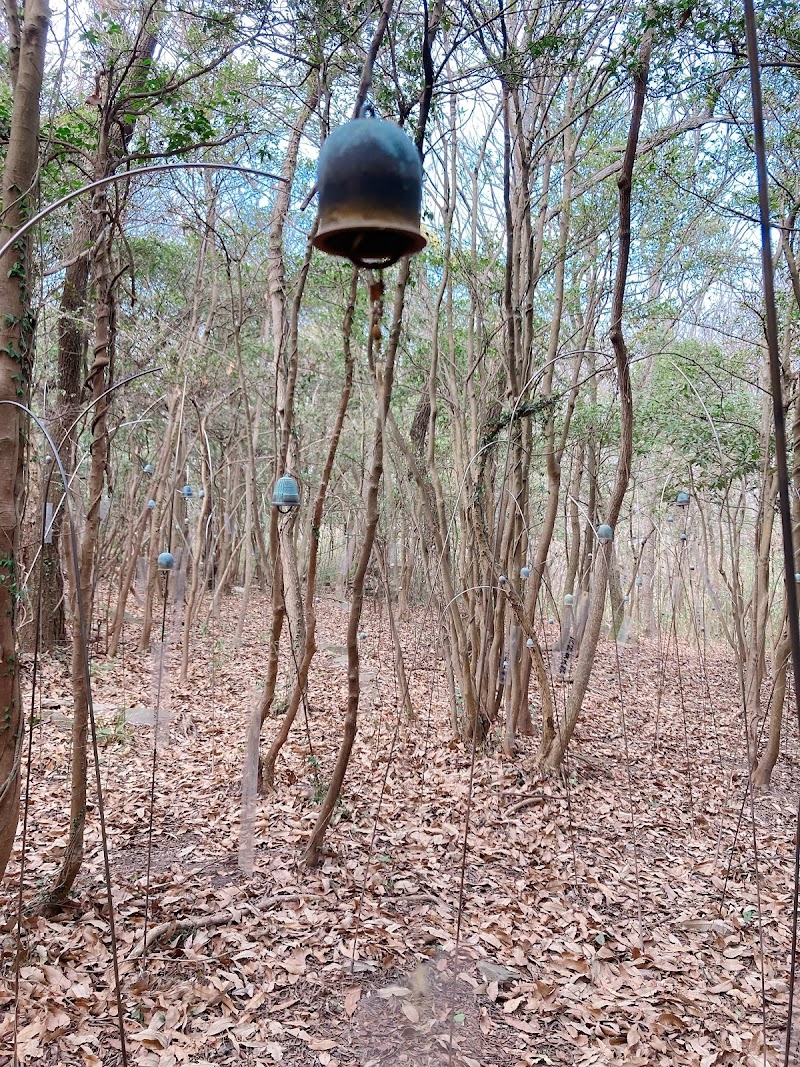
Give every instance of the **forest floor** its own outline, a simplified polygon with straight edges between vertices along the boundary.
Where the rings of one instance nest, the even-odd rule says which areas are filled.
[[[248,877],[238,867],[242,769],[248,725],[266,661],[267,604],[255,597],[244,641],[233,646],[236,600],[193,642],[188,685],[170,672],[170,736],[157,759],[151,833],[152,727],[136,724],[154,704],[152,656],[134,651],[137,625],[129,622],[125,654],[112,662],[97,654],[93,675],[129,1063],[157,1067],[221,1064],[345,1067],[446,1064],[450,1039],[458,1067],[522,1067],[537,1064],[777,1064],[786,1024],[792,909],[793,839],[800,755],[794,728],[768,794],[749,798],[737,676],[729,650],[711,644],[702,655],[686,641],[664,659],[656,644],[601,650],[565,777],[538,782],[526,768],[537,741],[525,738],[518,759],[502,756],[499,732],[476,757],[458,953],[456,947],[470,751],[451,739],[444,672],[432,648],[432,621],[421,617],[401,626],[417,722],[398,721],[391,643],[385,614],[368,604],[361,643],[364,687],[360,726],[346,787],[327,834],[325,862],[311,870],[300,862],[337,749],[346,691],[345,608],[332,599],[319,602],[318,654],[309,688],[308,731],[301,712],[278,767],[276,791],[257,800],[254,870]],[[50,917],[24,915],[17,1016],[20,1063],[96,1066],[121,1063],[96,795],[93,787],[86,861],[68,909]],[[69,680],[65,661],[42,663],[42,702],[34,737],[24,897],[29,908],[52,878],[66,844],[69,778]],[[14,960],[20,839],[1,896],[4,989],[0,989],[0,1064],[10,1063],[14,1022]],[[150,857],[149,926],[173,922],[142,959],[128,959],[142,938]],[[265,741],[275,735],[277,717],[265,725]]]

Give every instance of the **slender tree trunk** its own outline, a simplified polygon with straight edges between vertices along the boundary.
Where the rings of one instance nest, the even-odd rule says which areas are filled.
[[[145,505],[131,530],[120,567],[119,590],[109,641],[109,657],[117,655],[124,628],[124,618],[129,594],[135,579],[136,571],[145,541],[151,550],[151,556],[154,560],[152,548],[155,543],[157,532],[162,524],[163,508],[169,508],[172,488],[168,478],[172,462],[172,451],[181,403],[180,391],[176,390],[170,400],[167,420],[162,439],[163,444],[156,462],[156,468],[153,474],[148,476],[147,490],[148,498],[156,500],[156,508],[150,509]],[[149,641],[149,628],[148,640],[141,648],[146,648]],[[144,606],[146,613],[149,598]]]
[[[750,603],[750,629],[745,670],[744,702],[749,734],[749,753],[751,768],[755,769],[758,759],[758,739],[760,731],[761,709],[761,685],[764,674],[764,655],[766,646],[768,617],[770,605],[770,576],[777,479],[775,475],[770,476],[766,474],[762,482],[762,494],[756,526],[755,539],[756,545],[755,574]]]
[[[393,649],[395,666],[395,676],[402,706],[408,721],[414,721],[415,715],[410,693],[405,666],[402,645],[396,621],[392,600],[392,591],[390,577],[390,568],[388,564],[385,545],[378,543],[376,552],[378,564],[381,572],[386,600],[388,620]]]
[[[268,288],[275,375],[275,402],[274,423],[277,435],[276,459],[277,477],[286,473],[290,447],[297,365],[297,336],[300,305],[310,264],[312,247],[309,239],[293,303],[291,322],[286,321],[286,285],[283,240],[286,220],[289,211],[292,181],[296,170],[302,134],[318,103],[321,91],[319,79],[315,76],[306,100],[290,136],[281,173],[286,180],[280,183],[271,217],[268,260]],[[277,509],[271,507],[269,542],[272,596],[272,614],[266,674],[260,712],[262,725],[269,714],[277,683],[281,635],[286,611]]]
[[[20,410],[5,404],[0,415],[0,646],[4,668],[0,672],[0,875],[2,879],[11,853],[18,820],[23,723],[17,662],[16,609],[21,495],[23,486],[24,424]],[[38,158],[40,103],[50,11],[46,0],[27,0],[23,14],[14,0],[7,0],[6,11],[10,66],[13,95],[10,124],[2,178],[2,216],[0,220],[0,241],[6,242],[33,211]],[[32,359],[33,330],[30,290],[30,235],[16,241],[0,261],[0,401],[27,403]]]
[[[779,757],[787,682],[787,674],[791,653],[791,642],[787,624],[786,607],[784,602],[782,629],[773,657],[773,671],[774,685],[769,717],[767,742],[753,774],[753,788],[768,788],[771,782],[771,776]],[[795,547],[794,572],[800,574],[800,403],[795,395],[792,428],[792,491],[793,539]],[[787,316],[784,351],[784,367],[791,374],[790,351],[791,317]],[[800,287],[797,283],[795,264],[792,258],[790,266],[797,302],[800,307]]]
[[[91,254],[89,214],[82,204],[76,208],[75,228],[68,249],[68,265],[65,271],[58,325],[58,361],[59,409],[54,428],[54,437],[66,470],[70,474],[74,469],[77,434],[76,420],[80,406],[81,372],[85,365],[87,334],[84,321]],[[41,648],[50,649],[66,640],[65,590],[59,550],[65,511],[57,506],[64,491],[57,479],[51,479],[48,497],[54,507],[51,543],[42,546],[42,563],[49,577],[42,588],[42,613]]]
[[[352,328],[357,290],[358,270],[354,267],[351,282],[350,295],[343,326],[344,379],[336,416],[331,433],[325,462],[313,510],[308,566],[306,576],[306,596],[307,616],[302,655],[298,668],[288,708],[278,732],[264,760],[260,776],[263,783],[270,787],[274,784],[275,765],[278,756],[288,737],[306,689],[311,662],[316,651],[316,623],[315,598],[319,545],[323,512],[330,479],[352,391],[354,364],[351,341]]]
[[[396,354],[399,342],[406,288],[410,272],[410,258],[402,260],[397,283],[391,333],[383,369],[376,365],[376,414],[371,465],[366,485],[365,530],[354,580],[347,632],[348,666],[348,696],[341,743],[333,773],[306,851],[304,859],[307,865],[314,866],[318,863],[324,835],[342,788],[357,729],[357,717],[360,692],[358,635],[364,596],[365,580],[372,552],[379,519],[379,495],[384,459],[384,435],[391,399]]]
[[[652,27],[645,30],[639,50],[638,65],[633,77],[634,87],[633,109],[624,159],[618,181],[619,199],[619,227],[617,267],[612,301],[610,337],[615,353],[620,404],[620,436],[619,459],[606,519],[607,523],[615,527],[629,483],[633,444],[633,405],[628,352],[623,331],[624,301],[631,245],[631,205],[632,179],[647,86],[652,45]],[[560,767],[580,714],[591,674],[604,613],[611,542],[598,542],[594,545],[595,561],[594,586],[563,725],[555,734],[551,743],[540,745],[538,762],[547,771],[553,771]]]
[[[80,576],[68,572],[74,596],[81,598],[84,619],[91,620],[93,612],[96,552],[100,519],[100,506],[108,460],[107,418],[109,399],[105,392],[108,385],[115,331],[110,225],[105,196],[102,192],[95,197],[94,215],[103,231],[95,235],[94,280],[96,298],[93,361],[87,382],[87,392],[92,402],[90,464],[87,485],[88,502],[80,542]],[[77,604],[73,613],[71,670],[73,691],[73,710],[69,838],[60,869],[48,895],[48,903],[55,907],[63,904],[82,865],[86,814],[89,707],[88,681],[84,666],[84,641],[89,640],[78,624]]]
[[[776,647],[773,659],[774,678],[768,725],[768,736],[766,745],[753,772],[752,783],[755,789],[765,789],[769,787],[772,773],[779,757],[783,718],[787,687],[787,667],[790,659],[791,649],[790,637],[787,630],[782,635]]]

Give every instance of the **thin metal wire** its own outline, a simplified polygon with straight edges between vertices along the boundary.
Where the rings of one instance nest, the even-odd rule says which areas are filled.
[[[460,865],[458,904],[454,944],[454,962],[457,973],[466,894],[465,890],[466,868],[473,801],[478,735],[481,719],[483,687],[488,649],[486,639],[491,611],[496,604],[496,598],[491,593],[484,598],[483,623],[482,627],[483,641],[478,663],[478,682],[475,707],[475,719],[472,729],[470,760]],[[452,1067],[454,1051],[455,1019],[454,1002],[456,985],[454,981],[449,1006],[448,1067]],[[495,588],[491,582],[492,573],[498,566],[498,558],[501,542],[501,524],[497,515],[492,553],[489,588],[492,592]],[[512,446],[511,433],[509,436],[501,482],[501,495],[505,490],[508,479]],[[515,402],[515,410],[522,397]]]
[[[93,702],[88,644],[88,633],[82,596],[78,595],[76,599],[79,631],[81,635],[82,661],[87,697],[87,706],[92,744],[98,803],[98,810],[109,916],[110,945],[114,978],[118,1025],[120,1035],[122,1067],[128,1067],[126,1036],[124,1028],[117,942],[115,927],[110,862],[109,858],[98,744]],[[0,405],[13,406],[28,415],[36,424],[48,442],[67,494],[66,504],[70,537],[70,545],[77,589],[80,589],[80,558],[75,521],[68,490],[69,480],[58,450],[49,432],[41,419],[28,407],[16,401],[2,399]]]
[[[146,869],[144,925],[142,939],[143,948],[142,959],[142,969],[146,964],[148,942],[147,938],[150,904],[152,857],[152,845],[154,825],[155,789],[157,770],[158,742],[160,710],[166,648],[166,623],[169,595],[169,571],[165,571],[161,628],[157,687],[153,726],[153,749],[151,765],[148,823],[148,839]]]
[[[35,637],[31,683],[31,699],[28,735],[28,748],[26,762],[26,777],[22,823],[20,864],[16,922],[17,928],[17,942],[15,958],[14,980],[13,1065],[18,1066],[18,1040],[20,975],[22,959],[22,922],[25,868],[32,770],[33,733],[38,677],[39,658],[41,647],[41,611],[43,599],[44,575],[44,551],[39,553],[39,578],[35,622]],[[42,515],[40,545],[44,545],[47,523],[47,501],[54,467],[51,465],[42,489]],[[20,723],[20,734],[24,737],[24,724]]]
[[[757,175],[766,338],[769,358],[775,441],[775,458],[778,483],[783,547],[786,595],[797,715],[800,723],[800,621],[798,617],[798,601],[794,575],[795,567],[785,421],[773,271],[768,172],[755,11],[753,0],[744,0],[745,27],[753,113],[754,151]],[[788,1067],[791,1043],[794,991],[797,966],[798,914],[800,904],[800,883],[795,876],[793,904],[792,943],[785,1055],[785,1063]],[[795,840],[796,867],[800,854],[800,833]]]
[[[674,586],[670,586],[671,612],[671,624],[675,649],[676,674],[678,686],[686,761],[686,774],[690,811],[690,832],[694,836],[696,827],[693,790],[692,761],[690,751],[684,685],[677,625],[677,613],[678,605]],[[678,562],[678,573],[682,578],[682,562],[686,541],[681,541],[682,548]]]
[[[569,836],[573,869],[574,891],[578,894],[578,872],[576,842],[572,798],[572,771],[569,755],[569,744],[564,749],[564,779],[567,810]],[[562,736],[562,718],[566,721],[568,705],[566,678],[561,686],[563,698],[563,711],[559,712],[552,667],[547,673],[553,710],[554,725],[561,744]],[[557,605],[551,589],[544,575],[536,599],[540,617],[544,617],[542,598],[543,591],[549,595],[553,603],[553,609],[557,612]],[[545,663],[550,664],[554,649],[549,646],[546,627],[542,646],[545,653]]]
[[[306,683],[300,687],[300,694],[304,715],[304,721],[309,752],[309,760],[312,761],[312,766],[316,766],[313,762],[315,758],[310,728],[309,710],[307,700],[307,690],[308,684],[306,679]],[[291,627],[291,620],[287,610],[285,617],[289,639],[289,646],[295,670],[295,684],[300,686],[300,667],[298,663],[294,645],[294,638]]]
[[[625,712],[625,704],[618,642],[614,639],[616,669],[624,750],[626,768],[627,786],[631,823],[631,831],[634,859],[634,867],[636,882],[640,950],[644,954],[643,917],[642,897],[639,859],[639,847],[636,823],[632,775],[629,750],[627,723]]]

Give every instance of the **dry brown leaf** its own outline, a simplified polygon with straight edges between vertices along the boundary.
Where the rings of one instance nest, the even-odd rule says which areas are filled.
[[[347,992],[344,999],[343,1009],[347,1018],[351,1017],[357,1006],[362,994],[362,987],[352,987]]]
[[[419,1023],[420,1015],[418,1009],[412,1004],[408,1002],[403,1002],[401,1006],[401,1010],[408,1020],[413,1024]]]

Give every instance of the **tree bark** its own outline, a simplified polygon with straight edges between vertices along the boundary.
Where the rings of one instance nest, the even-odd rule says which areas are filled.
[[[80,575],[68,568],[69,585],[75,598],[80,597],[84,619],[91,621],[94,599],[96,553],[100,520],[100,506],[108,461],[109,445],[107,427],[109,400],[107,389],[112,361],[115,332],[115,308],[111,259],[111,227],[105,194],[102,190],[95,198],[93,213],[100,231],[96,235],[93,269],[96,305],[94,329],[93,361],[86,384],[86,391],[91,402],[91,429],[90,464],[87,482],[87,508],[80,539]],[[60,869],[46,898],[49,906],[58,907],[64,902],[82,865],[86,814],[89,710],[90,696],[84,662],[84,644],[89,638],[78,625],[79,614],[76,603],[73,613],[71,671],[73,691],[73,709],[69,838]]]
[[[5,404],[0,419],[0,653],[3,665],[0,675],[0,875],[2,879],[12,850],[19,813],[20,777],[23,728],[17,657],[16,612],[21,494],[23,486],[23,418],[18,408]],[[40,122],[40,104],[50,12],[46,0],[27,0],[23,17],[14,0],[7,0],[10,64],[13,95],[11,119],[2,180],[1,242],[13,235],[34,210]],[[0,402],[27,403],[29,389],[34,325],[31,312],[29,235],[18,240],[0,260]]]

